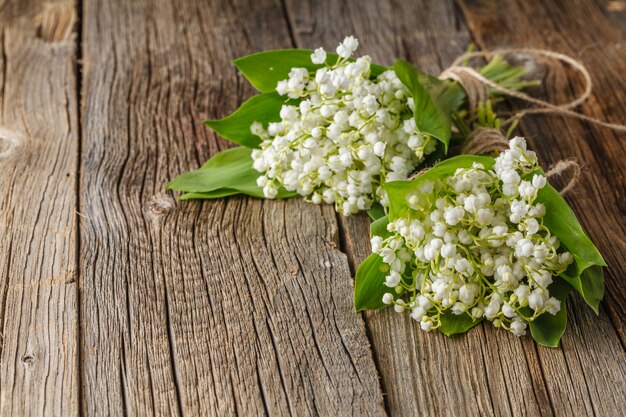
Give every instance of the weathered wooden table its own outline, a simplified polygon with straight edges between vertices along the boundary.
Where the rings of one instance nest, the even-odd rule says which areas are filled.
[[[330,207],[310,205],[298,200],[266,202],[247,198],[179,204],[162,186],[178,173],[195,167],[228,144],[200,124],[203,119],[226,115],[253,92],[230,63],[233,58],[264,49],[333,46],[347,34],[355,34],[377,63],[391,64],[398,55],[433,73],[442,70],[473,41],[481,48],[528,46],[552,48],[579,58],[592,70],[595,87],[592,99],[580,109],[586,114],[617,122],[626,120],[626,3],[622,1],[420,1],[180,0],[81,0],[77,1],[0,0],[0,415],[245,415],[528,415],[626,415],[626,258],[625,137],[569,118],[539,116],[526,119],[521,128],[545,164],[575,156],[586,165],[580,184],[566,197],[608,261],[605,298],[598,318],[578,298],[569,304],[569,326],[559,350],[539,347],[528,337],[518,338],[485,325],[455,339],[421,332],[411,319],[386,311],[358,316],[352,309],[352,277],[355,266],[369,252],[367,216],[341,217]],[[542,97],[563,102],[582,86],[568,69],[553,65],[545,72],[546,88],[534,92]]]

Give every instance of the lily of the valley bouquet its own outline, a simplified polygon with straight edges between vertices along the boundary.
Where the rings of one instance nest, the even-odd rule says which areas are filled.
[[[368,56],[353,57],[359,43],[354,37],[347,37],[332,54],[322,50],[282,50],[259,53],[235,60],[235,65],[259,92],[228,117],[205,123],[224,138],[241,145],[218,153],[197,170],[178,176],[167,187],[183,192],[180,199],[211,199],[240,194],[269,199],[302,196],[307,202],[333,204],[344,216],[367,210],[372,218],[372,255],[357,269],[354,300],[357,311],[393,306],[397,312],[407,311],[427,332],[436,328],[448,335],[465,332],[484,319],[519,336],[529,328],[534,339],[543,345],[556,346],[566,326],[565,299],[573,288],[597,311],[603,293],[602,258],[565,201],[549,184],[532,151],[521,138],[512,139],[510,148],[496,157],[463,155],[444,160],[451,142],[464,142],[473,127],[499,127],[490,107],[498,100],[498,89],[489,89],[486,99],[476,110],[461,83],[427,74],[400,59],[390,69],[372,63]],[[521,78],[525,71],[496,56],[476,72],[484,79],[511,92],[533,84]]]
[[[533,338],[542,345],[556,347],[567,324],[565,299],[572,290],[576,290],[597,313],[604,289],[602,269],[604,260],[581,226],[565,200],[548,182],[534,152],[528,150],[524,138],[513,138],[508,149],[495,158],[471,155],[462,155],[448,159],[411,180],[386,184],[389,201],[389,215],[372,223],[372,255],[363,262],[357,272],[355,286],[355,306],[357,310],[374,310],[390,305],[399,313],[406,311],[426,331],[437,329],[448,335],[465,332],[483,320],[489,320],[495,327],[505,329],[519,336],[526,334],[528,326]]]
[[[281,50],[258,53],[235,60],[235,65],[260,93],[247,101],[236,111],[225,119],[204,122],[223,137],[242,146],[218,153],[199,169],[179,176],[167,186],[172,189],[183,191],[181,199],[213,199],[235,194],[245,194],[262,198],[287,198],[299,195],[311,202],[333,204],[340,213],[347,215],[374,208],[371,214],[378,218],[388,204],[384,184],[389,181],[405,180],[428,159],[437,160],[447,153],[453,126],[466,130],[468,115],[466,93],[456,81],[444,80],[422,72],[405,61],[398,60],[394,67],[388,68],[373,64],[369,56],[352,58],[358,46],[358,40],[350,35],[336,49],[337,54],[326,53],[321,47],[315,50]],[[525,68],[512,67],[499,56],[478,71],[487,78],[510,89],[518,89],[534,83],[521,80]]]

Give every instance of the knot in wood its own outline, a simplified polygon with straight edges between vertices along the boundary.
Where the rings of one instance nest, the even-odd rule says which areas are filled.
[[[535,80],[541,80],[545,78],[550,64],[546,58],[540,55],[535,55],[523,52],[519,52],[506,55],[506,60],[510,65],[518,67],[523,67],[526,71],[521,78],[528,81]]]
[[[23,138],[15,132],[2,127],[0,127],[0,158],[7,158],[11,156],[16,153],[17,149],[23,141]]]
[[[175,207],[175,201],[171,196],[164,192],[156,193],[146,204],[147,211],[150,216],[154,218],[160,217],[164,215]]]
[[[27,365],[31,365],[34,362],[35,358],[32,354],[28,354],[27,352],[21,359],[23,363]]]
[[[46,42],[53,43],[63,42],[69,39],[74,27],[76,16],[73,3],[69,1],[55,3],[46,3],[43,10],[36,16],[35,21],[37,28],[37,36]]]

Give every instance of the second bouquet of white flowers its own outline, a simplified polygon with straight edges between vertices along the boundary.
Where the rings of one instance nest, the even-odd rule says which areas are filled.
[[[571,290],[576,290],[597,313],[604,289],[602,266],[607,264],[586,234],[568,205],[558,192],[549,185],[533,151],[528,150],[524,138],[515,138],[497,158],[469,155],[453,157],[420,174],[413,180],[387,183],[385,187],[389,197],[389,214],[372,224],[372,255],[361,264],[356,275],[354,300],[357,311],[378,309],[390,305],[398,312],[407,312],[426,331],[437,329],[448,335],[465,332],[484,319],[519,336],[526,334],[528,326],[533,338],[542,345],[553,347],[557,346],[567,324],[565,299]]]
[[[466,93],[457,82],[438,78],[420,71],[405,61],[398,60],[393,67],[387,68],[373,64],[369,56],[353,57],[359,41],[350,35],[336,48],[336,54],[328,53],[321,48],[314,50],[281,50],[258,53],[233,61],[240,71],[261,94],[255,95],[229,116],[220,120],[206,121],[207,125],[223,137],[242,146],[218,153],[199,169],[179,176],[169,184],[167,188],[183,191],[181,199],[212,199],[237,194],[245,194],[261,198],[287,198],[300,195],[310,202],[334,204],[338,211],[346,215],[369,209],[371,217],[380,217],[389,203],[384,184],[389,181],[404,180],[423,165],[426,159],[436,160],[445,155],[456,130],[459,141],[464,139],[463,131],[475,116],[469,112]],[[521,80],[525,68],[511,66],[498,56],[477,70],[486,78],[508,89],[518,90],[532,83]]]

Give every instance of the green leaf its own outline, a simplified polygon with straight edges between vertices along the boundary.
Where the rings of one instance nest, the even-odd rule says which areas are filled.
[[[604,294],[604,283],[603,270],[602,266],[596,265],[592,265],[585,269],[580,276],[581,282],[581,286],[583,297],[592,308],[596,314],[599,314],[599,306]]]
[[[553,315],[547,312],[541,315],[529,324],[532,337],[538,343],[547,347],[557,347],[567,325],[567,314],[566,299],[572,288],[563,280],[557,278],[548,288],[550,295],[561,301],[561,308],[557,314]],[[530,314],[530,309],[527,310]]]
[[[178,199],[182,201],[200,199],[217,199],[239,194],[239,191],[232,189],[228,189],[224,188],[210,192],[198,193],[200,192],[189,192],[181,194]]]
[[[456,315],[449,311],[445,311],[440,317],[441,326],[439,328],[440,331],[449,337],[455,334],[464,333],[471,329],[482,321],[482,319],[473,319],[470,315],[466,313],[460,315]]]
[[[370,234],[373,238],[373,236],[379,236],[383,238],[391,237],[391,232],[387,231],[387,226],[389,222],[388,216],[384,216],[375,221],[371,223],[370,228]]]
[[[169,183],[166,188],[185,192],[181,198],[186,200],[194,198],[210,199],[223,197],[235,194],[244,194],[259,198],[264,198],[262,189],[256,185],[256,181],[260,174],[252,168],[251,148],[236,147],[219,152],[206,162],[200,169],[182,174]],[[281,190],[276,198],[286,198],[296,195],[294,193]]]
[[[563,197],[549,184],[539,191],[537,200],[546,206],[546,214],[543,219],[544,224],[549,228],[552,233],[557,235],[562,244],[571,250],[575,252],[577,257],[582,261],[590,265],[600,265],[607,266],[602,256],[580,224],[575,214]]]
[[[382,258],[376,254],[372,254],[358,267],[355,278],[354,301],[355,312],[359,312],[365,310],[378,310],[387,306],[381,301],[384,294],[393,290],[384,285],[385,277],[389,270],[388,265],[384,263]]]
[[[374,310],[386,307],[382,300],[383,295],[388,292],[392,292],[394,290],[384,285],[385,277],[389,271],[389,266],[383,262],[382,258],[376,254],[372,254],[358,267],[355,279],[354,302],[356,311],[369,310]],[[391,236],[391,233],[386,229],[389,222],[388,217],[384,216],[371,223],[370,228],[370,232],[371,236],[379,236],[383,238]]]
[[[386,215],[385,210],[380,204],[375,203],[372,206],[367,212],[370,218],[375,221],[376,220]]]
[[[551,233],[557,236],[562,246],[566,248],[574,257],[574,266],[561,275],[568,283],[574,287],[577,291],[593,309],[597,314],[599,310],[599,304],[602,298],[604,290],[604,280],[601,266],[606,266],[604,259],[584,230],[565,199],[549,184],[539,191],[537,200],[546,206],[546,214],[543,219],[543,224],[549,229]]]
[[[261,92],[273,92],[278,82],[288,78],[289,71],[293,68],[307,68],[309,72],[313,72],[320,68],[324,67],[324,64],[313,64],[310,57],[313,51],[305,49],[286,49],[284,50],[273,50],[257,53],[236,59],[234,63],[239,70],[256,89]],[[371,77],[375,77],[387,69],[379,65],[371,64]],[[327,64],[332,65],[337,62],[338,56],[332,53],[327,53]]]
[[[182,201],[191,200],[201,200],[218,199],[234,195],[242,194],[246,194],[255,197],[260,198],[264,198],[264,196],[260,196],[254,195],[247,193],[242,193],[241,191],[234,189],[229,189],[225,188],[209,192],[205,192],[201,193],[197,192],[190,192],[182,194],[178,199]],[[292,198],[298,196],[296,192],[290,192],[284,189],[285,188],[280,188],[275,198],[276,199],[285,199]]]
[[[443,81],[422,72],[404,60],[397,60],[394,68],[397,76],[409,91],[414,99],[414,114],[417,130],[422,134],[433,136],[444,144],[444,151],[447,152],[451,131],[451,113],[459,108],[465,95],[459,87],[452,87],[450,81]]]
[[[232,114],[222,119],[216,120],[208,120],[203,123],[208,126],[224,138],[250,148],[257,148],[261,142],[261,138],[253,134],[250,129],[253,122],[259,122],[266,126],[270,122],[280,121],[280,109],[288,101],[276,93],[257,94],[244,103]]]
[[[212,157],[199,169],[189,172],[180,175],[167,185],[167,188],[192,193],[209,193],[227,189],[261,198],[263,197],[262,189],[256,185],[256,180],[260,174],[252,168],[251,148],[241,147],[236,147],[219,152]]]

